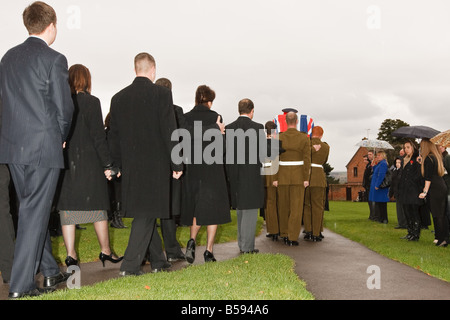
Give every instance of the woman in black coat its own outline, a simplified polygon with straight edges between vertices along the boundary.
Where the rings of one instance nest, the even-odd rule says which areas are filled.
[[[403,209],[402,205],[398,198],[398,186],[403,168],[403,158],[397,157],[393,168],[391,172],[392,172],[392,178],[391,185],[389,191],[389,197],[395,199],[396,203],[396,207],[398,226],[395,228],[400,229],[405,229],[407,224],[404,216]]]
[[[205,149],[210,144],[201,140],[194,141],[194,122],[201,122],[203,128],[208,127],[215,124],[219,115],[210,109],[215,98],[215,92],[206,86],[199,86],[196,93],[196,106],[189,112],[185,114],[186,128],[189,129],[191,136],[191,159],[186,164],[186,171],[183,182],[181,224],[190,226],[190,239],[188,242],[186,250],[186,258],[189,263],[193,263],[195,259],[195,240],[201,226],[207,225],[207,245],[204,254],[205,261],[215,261],[213,253],[213,246],[218,225],[227,223],[231,221],[229,200],[224,167],[223,162],[219,163],[206,163],[203,156]],[[195,163],[196,158],[194,154],[198,145],[202,146],[201,150],[202,160],[200,163]],[[223,154],[218,156],[223,158]]]
[[[115,263],[121,261],[111,251],[109,239],[108,220],[107,211],[110,206],[105,171],[112,167],[112,162],[105,135],[100,103],[99,99],[90,94],[91,78],[89,70],[84,65],[74,65],[69,70],[69,81],[73,96],[74,112],[70,133],[66,143],[65,152],[66,169],[61,173],[61,189],[57,203],[57,208],[60,214],[63,236],[67,252],[66,265],[79,264],[75,247],[75,224],[93,223],[101,248],[100,259],[104,265],[105,259]]]
[[[420,237],[421,224],[420,211],[420,206],[423,205],[423,201],[418,197],[422,190],[423,182],[420,170],[421,170],[421,166],[417,159],[418,155],[419,155],[414,143],[409,141],[404,144],[405,156],[403,160],[403,167],[398,185],[398,200],[402,205],[407,224],[407,235],[402,238],[412,241],[418,241]]]
[[[423,189],[419,196],[422,199],[427,198],[427,203],[432,214],[435,230],[436,246],[440,246],[447,247],[449,240],[449,226],[446,214],[447,191],[447,187],[443,178],[445,170],[443,165],[442,156],[436,145],[427,139],[423,139],[420,145],[423,159],[421,168],[421,172],[425,181]]]

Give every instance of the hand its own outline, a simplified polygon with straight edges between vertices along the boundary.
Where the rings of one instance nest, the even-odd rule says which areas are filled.
[[[304,181],[304,186],[306,189],[309,185],[309,181]]]
[[[111,170],[109,169],[107,170],[105,170],[104,173],[107,180],[112,180]]]
[[[219,115],[217,119],[216,123],[219,127],[220,130],[222,134],[225,134],[225,124],[221,122],[221,116]]]
[[[274,187],[278,187],[278,181],[273,181],[273,185]]]
[[[64,150],[66,146],[66,142],[65,143],[64,141],[62,146]]]
[[[419,198],[422,199],[426,198],[426,193],[423,192],[419,194]]]
[[[115,177],[118,178],[121,176],[121,172],[119,168],[110,167],[107,169],[105,169],[104,173],[106,178],[109,180],[113,180],[111,179]]]
[[[173,175],[172,176],[173,178],[178,180],[181,176],[183,172],[184,171],[173,171]]]

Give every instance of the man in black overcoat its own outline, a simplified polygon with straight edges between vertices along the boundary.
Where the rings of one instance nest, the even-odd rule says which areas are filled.
[[[24,10],[23,20],[30,36],[25,42],[9,50],[2,59],[0,65],[0,97],[3,106],[2,115],[2,125],[0,139],[0,163],[8,164],[19,202],[18,227],[10,285],[10,298],[15,298],[40,294],[41,290],[37,289],[34,276],[39,270],[44,276],[44,287],[54,287],[57,283],[67,280],[67,275],[61,273],[53,256],[48,228],[51,207],[61,169],[64,165],[63,156],[63,145],[69,131],[74,107],[72,102],[68,80],[67,60],[63,55],[50,48],[56,37],[56,14],[53,8],[42,2],[35,2]]]
[[[129,241],[121,267],[121,275],[137,274],[141,273],[140,267],[150,244],[150,250],[154,241],[162,241],[156,231],[156,226],[155,222],[157,218],[169,218],[170,200],[170,183],[171,177],[178,178],[182,175],[182,165],[175,165],[171,159],[171,151],[178,139],[170,139],[176,127],[171,91],[166,88],[154,84],[156,68],[155,59],[149,53],[140,53],[135,58],[135,65],[136,77],[133,83],[116,94],[111,100],[109,141],[114,164],[121,168],[123,209],[128,217],[134,218],[131,229]],[[152,264],[152,269],[159,268]]]
[[[255,232],[258,215],[258,210],[264,206],[264,181],[261,172],[261,163],[259,155],[259,144],[261,140],[266,143],[264,127],[263,125],[252,120],[254,112],[254,103],[249,99],[242,99],[238,105],[238,110],[240,115],[237,120],[226,126],[227,155],[226,160],[226,169],[230,192],[231,207],[236,209],[237,214],[238,234],[238,245],[242,253],[255,253],[259,251],[254,248],[255,242]],[[233,152],[233,158],[229,155]]]

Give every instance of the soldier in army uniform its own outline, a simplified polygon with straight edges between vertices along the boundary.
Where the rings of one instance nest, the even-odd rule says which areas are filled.
[[[275,155],[271,154],[266,160],[263,165],[263,169],[265,180],[265,203],[264,208],[266,225],[267,237],[272,238],[273,242],[277,240],[279,235],[279,222],[277,202],[277,188],[273,185],[274,175],[278,170],[279,166],[279,153],[283,152],[279,141],[276,135],[276,124],[272,121],[268,121],[265,125],[267,136],[267,151],[272,151],[271,143],[277,143],[279,152]]]
[[[311,138],[311,173],[309,186],[305,193],[304,218],[305,240],[320,241],[322,240],[321,233],[323,222],[326,186],[327,185],[326,180],[325,173],[322,166],[327,162],[329,153],[329,145],[326,143],[321,141],[323,134],[323,129],[319,126],[313,127]]]
[[[275,174],[273,183],[278,189],[278,200],[279,220],[280,236],[284,238],[286,244],[290,246],[297,246],[300,232],[303,212],[305,189],[309,184],[311,157],[311,153],[310,140],[306,133],[297,130],[298,119],[297,114],[293,112],[289,112],[286,116],[287,130],[280,134],[279,138],[285,151],[280,156],[279,169],[277,174]]]

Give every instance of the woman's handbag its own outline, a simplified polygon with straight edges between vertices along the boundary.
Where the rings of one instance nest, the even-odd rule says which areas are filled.
[[[386,172],[384,179],[380,185],[379,188],[382,189],[390,187],[392,179],[392,171],[388,169]]]

